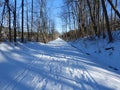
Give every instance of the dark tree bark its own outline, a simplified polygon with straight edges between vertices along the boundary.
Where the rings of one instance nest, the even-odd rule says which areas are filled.
[[[24,0],[22,0],[22,34],[21,41],[23,44],[24,40]]]
[[[95,21],[93,17],[90,4],[89,0],[87,0],[87,3],[89,8],[91,20],[93,24],[93,28],[95,32],[96,35],[97,33],[97,27],[95,23]]]
[[[120,18],[120,13],[119,12],[115,7],[111,1],[112,0],[108,0],[109,3],[114,10],[118,17]]]
[[[9,15],[9,37],[8,35],[9,38],[10,43],[11,41],[11,10],[9,4],[9,0],[5,0],[5,4],[6,3]]]
[[[8,1],[8,5],[6,6],[8,6],[9,18],[9,41],[11,42],[12,41],[11,34],[11,15],[9,3],[9,0]]]
[[[16,0],[14,2],[14,13],[13,11],[14,15],[14,41],[16,44],[16,4],[17,4]]]
[[[32,6],[31,13],[31,39],[32,41],[32,37],[33,27],[33,0],[32,0],[31,5]]]
[[[28,21],[29,23],[28,16],[28,4],[27,0],[26,0],[26,4],[27,4],[26,8],[26,12],[27,24],[27,28],[28,40],[29,42],[30,38],[29,27]]]
[[[105,16],[106,24],[108,34],[109,40],[109,42],[112,42],[113,40],[112,35],[110,29],[108,16],[105,4],[105,1],[103,0],[101,0],[102,4],[103,11]]]

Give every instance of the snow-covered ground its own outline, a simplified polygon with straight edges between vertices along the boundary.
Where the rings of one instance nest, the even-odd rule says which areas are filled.
[[[95,60],[93,60],[102,64],[104,64],[104,66],[106,66],[114,70],[118,73],[120,74],[120,47],[119,49],[120,45],[120,31],[119,31],[119,36],[117,35],[116,34],[117,33],[118,35],[118,32],[117,32],[113,33],[116,35],[114,35],[114,41],[112,43],[108,43],[108,40],[106,39],[101,39],[103,38],[99,39],[97,38],[92,40],[88,38],[83,38],[79,39],[69,42],[73,47],[78,49],[79,51],[84,53],[85,54],[95,58]]]
[[[57,40],[49,42],[48,44],[36,43],[35,42],[31,43],[22,44],[20,43],[16,46],[5,43],[1,43],[0,46],[0,90],[120,90],[120,74],[114,71],[110,68],[101,63],[101,64],[97,62],[96,58],[92,57],[89,55],[87,55],[83,52],[71,46],[66,42],[58,38]]]

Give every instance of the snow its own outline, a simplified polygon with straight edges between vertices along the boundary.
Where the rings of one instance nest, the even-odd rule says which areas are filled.
[[[1,43],[0,46],[0,89],[3,90],[120,90],[120,74],[116,71],[111,70],[111,69],[106,67],[103,63],[99,63],[96,57],[92,57],[91,55],[87,55],[83,52],[73,47],[66,42],[59,38],[53,41],[52,41],[47,44],[32,42],[31,42],[24,44],[20,43],[16,46],[13,45],[8,43]]]
[[[94,57],[94,61],[98,62],[105,65],[106,66],[110,67],[111,68],[120,70],[120,47],[119,49],[120,44],[120,40],[116,39],[117,40],[113,40],[115,41],[111,43],[108,43],[106,39],[98,39],[98,38],[94,40],[90,40],[87,38],[82,38],[84,39],[80,39],[70,42],[69,42],[72,46],[76,48],[81,52],[83,52],[83,53],[92,57]],[[119,73],[120,75],[120,71],[116,71]]]

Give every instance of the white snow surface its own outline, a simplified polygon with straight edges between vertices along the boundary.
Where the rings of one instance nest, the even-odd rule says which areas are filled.
[[[107,39],[97,38],[93,40],[91,40],[88,38],[80,38],[80,39],[69,42],[69,44],[75,48],[76,48],[81,52],[92,57],[94,57],[95,60],[94,61],[98,62],[104,65],[105,66],[107,66],[114,70],[114,69],[118,69],[115,71],[120,74],[120,47],[119,49],[120,45],[120,39],[114,39],[114,40],[111,44],[110,42],[109,44]]]
[[[52,41],[47,44],[32,42],[24,44],[19,43],[16,47],[12,44],[6,43],[1,43],[0,46],[0,90],[120,90],[120,74],[112,70],[108,67],[101,63],[97,62],[96,58],[89,56],[73,47],[66,42],[59,38],[53,41]]]

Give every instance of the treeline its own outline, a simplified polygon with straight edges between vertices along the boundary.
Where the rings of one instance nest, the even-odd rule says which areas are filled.
[[[54,20],[49,17],[48,12],[49,12],[49,8],[47,6],[47,1],[45,0],[0,0],[0,41],[4,41],[5,40],[12,42],[17,42],[18,40],[22,42],[29,41],[38,41],[46,43],[51,40],[55,39],[59,34],[55,29],[55,24]]]
[[[94,35],[98,37],[99,39],[102,36],[104,39],[106,36],[106,32],[110,43],[111,42],[113,41],[112,31],[115,30],[120,30],[120,0],[64,0],[64,4],[62,13],[63,27],[63,35],[61,37],[66,40],[71,40],[76,39],[80,37],[89,37]]]

